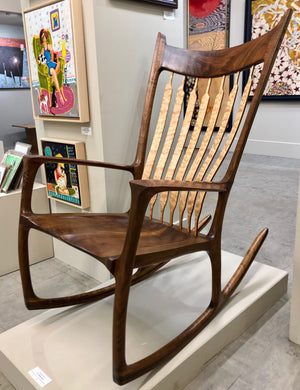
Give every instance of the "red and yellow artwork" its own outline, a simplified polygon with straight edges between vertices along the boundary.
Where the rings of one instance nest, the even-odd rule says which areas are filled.
[[[229,23],[229,0],[189,0],[188,27],[188,48],[192,50],[218,50],[228,47]],[[214,79],[210,87],[210,96],[216,96],[219,90],[221,81],[220,79]],[[206,90],[207,84],[207,80],[198,80],[198,101],[199,101]],[[187,99],[196,81],[192,78],[188,78],[186,83]],[[225,94],[229,94],[229,77],[225,84]],[[196,109],[192,123],[192,127],[193,127],[197,113],[198,102],[196,102]],[[209,103],[208,110],[208,114],[212,109],[212,105]],[[220,117],[221,117],[226,107],[222,107]],[[216,126],[219,126],[218,121]]]

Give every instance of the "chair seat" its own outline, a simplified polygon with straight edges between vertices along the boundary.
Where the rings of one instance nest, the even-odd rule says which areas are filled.
[[[122,251],[126,235],[128,223],[128,214],[107,214],[77,213],[75,214],[53,214],[49,215],[37,214],[24,216],[33,228],[44,232],[58,238],[76,248],[85,252],[101,261],[112,272],[114,271],[115,263]],[[189,233],[184,230],[180,230],[175,226],[169,226],[156,221],[145,218],[136,253],[136,267],[146,266],[163,262],[187,252],[187,246],[190,246],[190,253],[201,249],[210,241],[205,236],[201,235],[194,237],[193,233]]]

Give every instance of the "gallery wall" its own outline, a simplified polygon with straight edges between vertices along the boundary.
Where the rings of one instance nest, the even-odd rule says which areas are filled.
[[[25,131],[14,128],[10,125],[15,124],[33,123],[33,118],[30,91],[26,89],[13,90],[9,89],[0,89],[1,124],[0,129],[0,140],[4,141],[4,145],[5,149],[12,148],[16,141],[21,141],[26,142],[26,138]],[[7,24],[0,24],[0,37],[19,38],[24,38],[24,31],[22,26],[14,26]],[[19,0],[11,1],[6,1],[2,0],[0,3],[0,11],[21,13],[21,8]],[[7,15],[7,21],[9,24],[10,17]]]

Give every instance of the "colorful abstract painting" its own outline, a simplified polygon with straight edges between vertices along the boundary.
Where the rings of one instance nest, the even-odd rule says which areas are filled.
[[[17,89],[30,88],[29,72],[27,58],[25,43],[25,39],[18,39],[12,38],[0,37],[0,89]]]
[[[64,117],[78,118],[79,114],[78,107],[78,100],[77,79],[75,69],[72,22],[71,17],[71,5],[70,0],[63,0],[25,12],[24,16],[27,39],[34,108],[34,111],[37,116]]]
[[[288,7],[294,10],[290,24],[280,49],[269,79],[263,98],[270,100],[300,99],[300,1],[286,0],[257,0],[253,1],[248,0],[246,3],[246,19],[247,25],[246,40],[253,39],[264,34],[275,26],[279,21]],[[253,77],[253,82],[251,96],[254,93],[262,67],[262,65],[258,65],[255,69]]]
[[[218,50],[228,47],[229,27],[229,0],[188,0],[189,9],[188,18],[188,48],[192,50]],[[210,95],[215,97],[218,92],[220,84],[220,79],[214,79],[210,88]],[[195,78],[188,78],[185,87],[187,100],[195,84]],[[207,80],[198,80],[198,101],[199,101],[206,88]],[[193,128],[199,105],[197,101],[192,126]],[[225,84],[225,95],[229,90],[229,76]],[[212,110],[212,106],[208,106],[208,112]],[[226,107],[221,107],[221,115],[225,108]],[[217,121],[217,126],[219,125]]]

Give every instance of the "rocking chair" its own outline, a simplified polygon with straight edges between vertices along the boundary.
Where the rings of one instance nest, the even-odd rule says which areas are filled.
[[[220,310],[241,281],[261,246],[267,234],[267,229],[262,230],[254,240],[241,263],[225,287],[221,290],[221,238],[223,219],[228,198],[241,159],[248,135],[271,70],[291,16],[291,10],[288,10],[274,29],[260,37],[237,47],[215,51],[202,52],[186,50],[167,45],[165,36],[158,34],[145,102],[136,157],[132,165],[117,165],[103,162],[39,156],[24,156],[24,173],[19,231],[19,256],[23,290],[26,306],[30,309],[52,308],[91,302],[115,293],[113,324],[113,378],[119,384],[124,384],[138,377],[171,358],[197,335]],[[174,258],[198,251],[206,251],[210,258],[212,273],[212,289],[211,300],[206,310],[184,331],[154,353],[132,364],[127,364],[125,354],[126,316],[130,286],[146,278]],[[31,207],[31,198],[35,175],[40,166],[49,162],[65,163],[130,171],[134,179],[130,181],[131,195],[131,206],[128,213],[118,214],[72,213],[34,214]],[[104,264],[115,278],[115,284],[71,296],[51,298],[40,298],[35,294],[31,279],[28,250],[28,237],[30,229],[36,229],[52,236],[92,256]],[[153,139],[146,159],[147,141],[155,93],[160,74],[169,71],[171,75],[165,89]],[[200,219],[203,202],[208,192],[216,192],[217,198],[214,215]],[[189,129],[197,96],[198,79],[206,80],[206,88],[199,102],[199,111],[192,133]],[[185,76],[196,78],[195,86],[191,93],[182,120]],[[219,78],[219,90],[209,114],[207,109],[211,82],[215,78]],[[249,78],[241,94],[240,105],[236,103],[241,73],[248,69]],[[183,79],[172,101],[172,83],[176,77]],[[224,84],[230,76],[232,88],[224,104]],[[169,205],[168,222],[163,222],[167,203]],[[175,209],[179,216],[179,225],[174,224]],[[221,180],[213,180],[218,171],[222,174]],[[221,101],[226,107],[220,119]],[[154,218],[157,203],[160,217]],[[251,92],[252,98],[247,111],[246,106]],[[256,66],[262,62],[264,67],[257,70]],[[229,159],[229,163],[224,170],[223,165]],[[256,85],[251,80],[260,78]],[[245,111],[245,121],[240,125]],[[202,233],[205,226],[208,233]],[[174,110],[169,109],[174,102]],[[231,153],[236,138],[236,145]],[[216,128],[217,119],[220,125]]]

